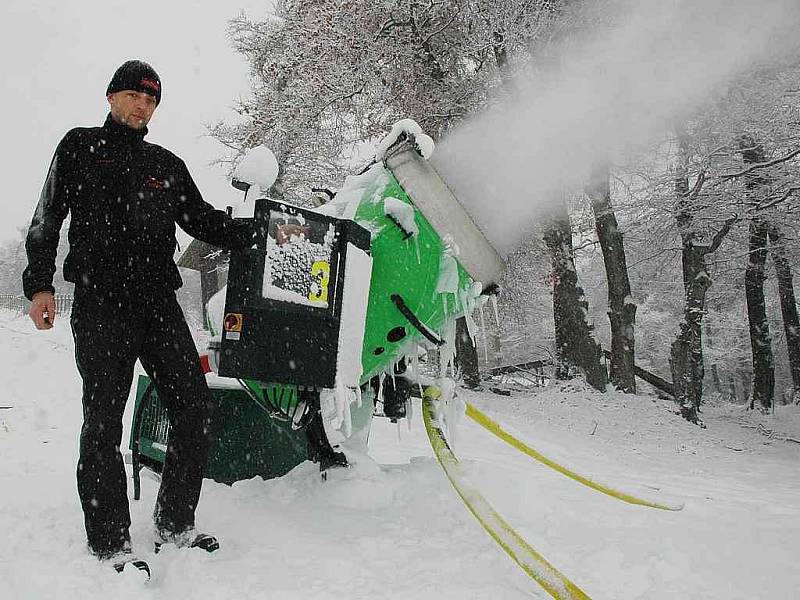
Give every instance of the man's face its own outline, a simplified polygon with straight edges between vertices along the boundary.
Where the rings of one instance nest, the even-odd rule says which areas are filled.
[[[118,122],[124,124],[133,129],[138,130],[144,128],[150,120],[156,108],[156,100],[155,96],[142,92],[131,90],[123,90],[106,96],[110,105],[112,117]]]

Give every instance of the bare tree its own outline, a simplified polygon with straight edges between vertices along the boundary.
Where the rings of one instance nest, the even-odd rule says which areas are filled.
[[[586,322],[586,309],[588,305],[583,296],[583,291],[578,285],[577,272],[575,266],[571,226],[566,206],[562,203],[563,210],[558,214],[553,215],[550,223],[545,227],[544,239],[552,258],[553,304],[555,327],[556,360],[555,375],[557,379],[571,379],[573,367],[578,367],[584,374],[588,383],[600,391],[604,391],[607,383],[607,374],[601,362],[601,348],[592,338],[590,325]]]
[[[774,371],[774,361],[764,293],[765,265],[768,252],[767,244],[768,228],[762,219],[753,218],[750,223],[750,242],[747,265],[745,272],[745,288],[753,363],[753,380],[751,408],[757,403],[763,408],[767,409],[771,407],[773,402],[775,380]]]
[[[675,174],[675,200],[674,216],[681,239],[681,254],[685,302],[684,315],[679,327],[679,332],[670,349],[670,363],[676,400],[680,405],[683,416],[694,423],[699,422],[699,409],[703,394],[704,364],[703,358],[702,321],[705,311],[706,295],[712,281],[707,268],[707,255],[715,253],[738,218],[731,217],[715,232],[707,244],[701,244],[696,223],[696,204],[706,181],[705,171],[700,172],[691,188],[689,181],[689,161],[685,138],[679,134],[679,154]]]
[[[782,227],[772,220],[767,224],[771,256],[775,268],[783,323],[784,327],[792,386],[790,393],[791,400],[797,399],[800,392],[800,319],[798,315],[796,297],[793,284],[793,275],[791,265],[789,260],[786,236]]]
[[[632,299],[623,239],[612,204],[609,180],[610,174],[608,165],[598,165],[592,175],[592,179],[585,189],[594,213],[596,233],[602,250],[608,287],[608,314],[611,326],[611,359],[609,376],[611,383],[624,392],[636,393],[634,361],[635,339],[634,335],[636,307]]]

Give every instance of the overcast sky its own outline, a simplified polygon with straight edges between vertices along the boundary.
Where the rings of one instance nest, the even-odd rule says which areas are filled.
[[[115,69],[128,58],[139,58],[152,64],[162,78],[162,101],[150,125],[147,140],[167,147],[185,160],[207,201],[222,208],[241,194],[229,186],[223,169],[208,164],[224,152],[219,144],[205,136],[204,124],[235,115],[230,109],[237,98],[248,93],[247,67],[242,57],[233,51],[225,35],[228,20],[243,10],[249,17],[261,19],[271,6],[270,0],[241,0],[211,1],[189,0],[138,0],[134,2],[115,0],[3,0],[0,10],[0,106],[4,124],[0,142],[0,215],[0,243],[16,236],[18,227],[28,227],[55,147],[65,132],[76,126],[101,125],[108,111],[105,90]]]

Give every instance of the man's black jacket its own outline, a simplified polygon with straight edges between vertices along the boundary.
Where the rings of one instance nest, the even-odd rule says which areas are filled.
[[[28,265],[23,275],[24,294],[30,299],[37,291],[55,291],[52,285],[60,228],[69,211],[71,218],[68,237],[70,248],[64,264],[64,278],[80,287],[100,293],[141,299],[170,292],[183,284],[173,258],[176,245],[175,223],[195,238],[225,249],[247,246],[253,237],[247,224],[235,221],[203,200],[183,161],[163,147],[143,141],[146,129],[137,131],[115,122],[110,115],[102,127],[71,129],[57,147],[26,241]]]

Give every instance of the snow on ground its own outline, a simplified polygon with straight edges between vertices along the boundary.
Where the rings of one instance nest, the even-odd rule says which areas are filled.
[[[158,483],[153,476],[143,478],[143,501],[131,501],[134,545],[150,563],[155,576],[145,587],[133,575],[117,575],[85,554],[82,521],[74,480],[80,412],[80,383],[72,359],[72,340],[65,318],[50,332],[35,332],[26,318],[0,311],[0,379],[4,385],[0,413],[0,597],[12,599],[212,599],[267,598],[277,599],[547,598],[483,532],[449,486],[429,448],[417,405],[411,429],[376,418],[369,445],[372,458],[322,484],[315,466],[307,462],[279,480],[247,480],[230,487],[207,480],[197,517],[200,527],[221,537],[222,549],[213,556],[198,550],[167,550],[155,557],[150,550],[149,520]],[[779,407],[775,415],[759,415],[731,405],[708,406],[703,414],[709,429],[695,428],[673,414],[670,403],[644,396],[604,395],[567,384],[536,394],[507,397],[461,391],[462,396],[544,453],[583,474],[642,496],[686,502],[684,511],[673,513],[628,505],[584,487],[530,460],[466,419],[459,426],[454,446],[473,482],[528,542],[594,599],[708,599],[799,598],[800,574],[795,564],[800,548],[800,442],[800,415],[799,407]]]

